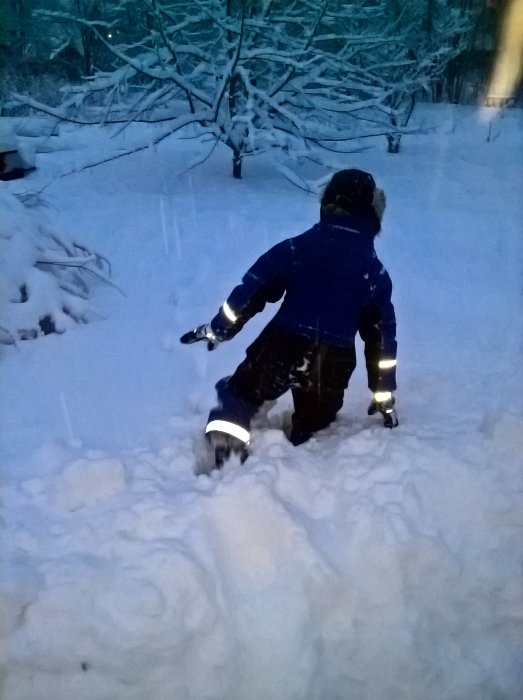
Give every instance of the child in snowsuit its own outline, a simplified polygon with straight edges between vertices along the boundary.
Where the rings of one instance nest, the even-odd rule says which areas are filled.
[[[221,445],[223,457],[227,457],[231,450],[242,452],[249,443],[251,420],[264,402],[274,400],[290,389],[293,397],[294,409],[289,439],[294,446],[305,442],[316,432],[332,423],[343,404],[344,393],[356,364],[355,337],[358,331],[364,342],[369,387],[374,396],[367,413],[382,413],[385,427],[393,428],[398,424],[394,407],[396,352],[396,326],[394,309],[391,299],[392,283],[374,249],[374,239],[380,230],[385,201],[384,192],[377,188],[371,175],[358,169],[339,171],[332,177],[321,198],[320,222],[304,233],[278,243],[255,262],[209,324],[200,326],[181,337],[182,344],[206,339],[209,351],[235,336],[252,316],[263,309],[267,302],[283,301],[275,316],[246,351],[246,357],[233,374],[219,381],[216,386],[219,403],[210,413],[206,433],[214,446]]]

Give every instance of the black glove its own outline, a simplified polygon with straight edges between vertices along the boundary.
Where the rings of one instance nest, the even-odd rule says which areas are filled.
[[[213,331],[210,324],[203,324],[181,336],[179,341],[183,344],[191,344],[200,341],[207,341],[207,348],[210,352],[215,349],[221,341]]]
[[[368,415],[373,415],[379,412],[383,415],[384,421],[384,426],[391,429],[397,427],[399,424],[396,412],[394,408],[395,402],[395,398],[392,392],[376,392],[368,408]],[[388,395],[384,398],[380,397],[382,393]]]

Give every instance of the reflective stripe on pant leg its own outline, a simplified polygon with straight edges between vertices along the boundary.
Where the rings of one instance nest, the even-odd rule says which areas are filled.
[[[230,435],[236,438],[247,445],[250,440],[250,433],[244,428],[232,422],[224,420],[210,420],[205,429],[206,434],[216,431]]]
[[[229,385],[229,378],[225,377],[216,384],[216,388],[219,404],[214,408],[210,412],[205,432],[208,435],[213,432],[219,432],[233,437],[245,444],[248,444],[250,440],[250,423],[252,418],[256,412],[258,407],[254,404],[247,401],[236,395]]]

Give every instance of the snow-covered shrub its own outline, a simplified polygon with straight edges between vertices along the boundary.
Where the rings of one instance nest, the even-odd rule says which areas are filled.
[[[78,323],[86,323],[96,316],[88,301],[91,280],[106,279],[110,272],[107,261],[49,225],[41,212],[25,205],[16,197],[7,191],[0,189],[0,308],[1,312],[0,329],[0,343],[15,343],[19,340],[31,339],[53,332],[62,333]]]

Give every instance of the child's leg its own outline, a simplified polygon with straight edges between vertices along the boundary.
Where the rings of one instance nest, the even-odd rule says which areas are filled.
[[[343,405],[344,393],[356,364],[355,349],[345,349],[334,347],[322,346],[316,356],[311,369],[309,386],[292,388],[295,411],[293,415],[291,432],[289,439],[295,446],[304,443],[316,432],[326,427],[335,420],[337,414]]]
[[[206,433],[221,432],[233,437],[245,445],[250,441],[250,423],[259,408],[258,402],[238,396],[230,386],[230,377],[225,377],[216,384],[216,388],[218,400],[218,405],[211,410],[206,427]]]
[[[290,388],[297,368],[303,365],[305,355],[311,346],[311,341],[269,324],[247,350],[245,359],[238,367],[232,376],[219,381],[216,386],[219,403],[210,413],[206,432],[219,431],[229,434],[241,440],[246,444],[250,438],[250,423],[257,411],[265,401],[275,400]]]

